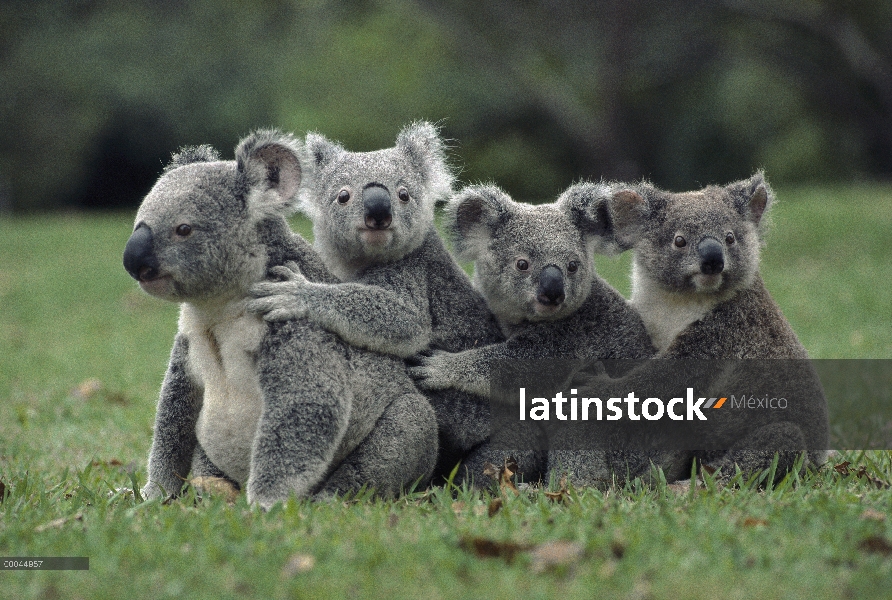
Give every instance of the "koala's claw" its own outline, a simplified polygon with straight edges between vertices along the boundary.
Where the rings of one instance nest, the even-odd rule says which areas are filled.
[[[414,356],[407,371],[420,389],[431,390],[439,390],[453,387],[446,362],[449,353],[442,351],[432,351],[428,350]]]

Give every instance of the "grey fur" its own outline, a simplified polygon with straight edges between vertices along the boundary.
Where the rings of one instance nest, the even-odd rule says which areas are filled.
[[[639,375],[670,382],[682,375],[686,382],[719,393],[744,388],[759,389],[762,380],[771,386],[771,377],[785,377],[815,400],[798,422],[784,422],[782,412],[765,411],[748,414],[745,423],[734,411],[716,411],[717,429],[736,432],[737,447],[724,452],[692,453],[674,457],[662,465],[668,478],[688,476],[693,458],[722,470],[725,477],[734,473],[736,466],[749,473],[770,467],[776,449],[792,449],[781,453],[778,478],[791,469],[798,450],[810,448],[808,459],[814,464],[822,464],[827,441],[826,402],[815,374],[806,362],[807,353],[759,276],[759,258],[766,213],[776,198],[761,171],[751,177],[722,187],[710,186],[696,192],[670,193],[646,184],[618,186],[608,206],[620,245],[634,249],[631,305],[641,314],[662,359],[800,359],[797,363],[785,362],[786,372],[754,376],[753,371],[730,363],[719,373],[697,373],[697,363],[690,363],[692,372],[680,373],[673,363],[652,360],[643,373],[632,373],[617,389],[638,389],[633,382]],[[716,262],[707,268],[707,259]]]
[[[449,224],[459,257],[475,263],[473,280],[508,337],[506,341],[456,353],[439,352],[419,359],[419,365],[409,370],[422,389],[458,389],[488,398],[494,360],[645,358],[654,352],[641,320],[620,295],[594,272],[593,253],[616,246],[605,206],[609,191],[605,184],[583,183],[570,187],[554,203],[535,206],[515,202],[496,186],[469,186],[454,196],[448,204]],[[550,468],[564,467],[572,470],[581,485],[604,471],[597,457],[552,452],[548,459]],[[527,465],[519,456],[520,468],[531,479],[542,466],[540,457],[527,453]],[[542,290],[560,278],[564,299],[555,304]],[[486,447],[469,460],[469,464],[502,461]]]
[[[311,181],[304,146],[292,137],[273,130],[256,131],[238,144],[235,161],[220,161],[216,152],[205,146],[178,154],[142,203],[124,257],[125,266],[147,293],[182,304],[179,328],[158,404],[145,495],[178,494],[191,467],[193,475],[223,476],[247,490],[248,501],[267,507],[292,495],[303,496],[341,493],[369,486],[390,495],[430,475],[436,456],[436,422],[427,400],[417,392],[399,360],[349,346],[332,333],[304,319],[269,324],[245,311],[249,288],[268,276],[299,271],[314,282],[337,281],[305,240],[291,232],[285,219],[300,188]]]
[[[434,204],[451,193],[452,175],[445,159],[445,146],[433,124],[418,122],[404,128],[392,148],[369,152],[352,152],[316,133],[306,136],[317,178],[302,196],[302,208],[313,220],[315,246],[325,262],[345,282],[337,284],[314,283],[294,272],[283,281],[258,284],[252,291],[256,298],[248,307],[271,321],[305,316],[354,345],[406,358],[428,349],[454,352],[503,340],[498,324],[468,278],[448,252],[434,227]],[[453,389],[427,393],[438,418],[441,453],[437,474],[447,473],[463,456],[486,440],[489,432],[489,407],[484,401]],[[369,229],[367,199],[389,197],[391,224],[382,230]],[[345,203],[337,200],[342,190],[350,194]],[[402,189],[408,192],[408,201],[398,198]]]

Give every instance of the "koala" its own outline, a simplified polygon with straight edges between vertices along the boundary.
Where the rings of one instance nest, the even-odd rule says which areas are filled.
[[[596,274],[592,255],[614,249],[613,230],[606,207],[610,189],[604,184],[582,183],[571,186],[553,203],[534,206],[515,202],[499,187],[488,185],[467,187],[452,198],[447,206],[449,227],[459,259],[474,261],[473,281],[508,337],[505,341],[457,352],[440,351],[419,358],[410,373],[422,389],[456,389],[489,398],[494,361],[540,359],[643,359],[655,353],[642,320],[619,293]],[[550,452],[547,469],[553,471],[560,463],[574,472],[576,484],[593,483],[595,479],[609,478],[607,465],[584,453]],[[518,460],[525,474],[542,468],[541,455],[526,455],[531,464]],[[499,459],[488,451],[477,454],[478,461]]]
[[[279,281],[264,282],[254,286],[248,309],[270,321],[305,318],[338,335],[349,344],[404,359],[429,349],[456,352],[504,340],[498,323],[445,246],[434,226],[435,203],[451,194],[453,176],[445,158],[445,146],[435,127],[423,121],[406,126],[399,134],[394,147],[370,152],[352,152],[318,134],[307,134],[306,142],[316,176],[302,197],[302,208],[313,222],[314,245],[325,264],[342,282],[314,281],[294,271]],[[432,390],[426,394],[436,412],[439,429],[440,458],[435,473],[444,476],[472,449],[484,443],[489,434],[489,407],[487,402],[457,390]]]
[[[715,411],[709,416],[724,439],[732,439],[732,447],[720,451],[692,452],[674,459],[674,464],[664,464],[664,471],[681,477],[690,473],[693,458],[730,476],[738,468],[748,473],[768,468],[779,450],[778,478],[790,470],[798,454],[805,449],[812,464],[822,464],[827,443],[827,406],[819,380],[806,360],[809,356],[759,276],[759,260],[766,214],[776,197],[761,171],[748,179],[687,193],[668,193],[648,184],[618,185],[606,206],[620,247],[634,250],[631,305],[640,314],[660,358],[629,374],[617,388],[638,389],[634,381],[662,381],[681,388],[695,384],[718,395],[744,389],[793,389],[809,401],[789,417],[782,411],[740,411]],[[756,359],[789,359],[776,361]]]
[[[235,160],[225,161],[208,145],[176,153],[140,206],[123,258],[125,269],[149,295],[181,304],[179,325],[159,398],[144,494],[148,497],[179,493],[190,470],[196,476],[222,477],[246,492],[248,501],[266,508],[289,497],[327,496],[369,486],[390,495],[430,475],[436,459],[437,437],[435,416],[425,397],[416,390],[401,360],[351,346],[333,333],[304,318],[270,324],[246,310],[251,286],[278,272],[300,271],[308,280],[331,283],[338,281],[307,242],[290,230],[285,217],[293,210],[293,199],[312,173],[303,145],[292,136],[263,129],[241,140],[235,151]]]

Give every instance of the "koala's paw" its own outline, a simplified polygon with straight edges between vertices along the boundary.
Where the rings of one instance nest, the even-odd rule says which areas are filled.
[[[267,281],[255,284],[249,292],[254,299],[249,301],[246,306],[247,311],[261,316],[268,321],[286,321],[308,316],[310,303],[307,293],[311,284],[300,272],[296,263],[291,262],[286,265],[273,267],[269,271],[270,276],[275,277],[279,281]]]
[[[429,351],[424,353],[418,354],[408,361],[409,365],[408,372],[420,389],[431,390],[440,390],[450,388],[454,386],[452,363],[454,354],[444,351]]]

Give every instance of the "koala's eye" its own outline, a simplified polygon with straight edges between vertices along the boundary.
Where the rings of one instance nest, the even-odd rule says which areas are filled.
[[[346,204],[350,199],[350,193],[347,189],[343,189],[339,191],[337,196],[337,200],[339,204]]]
[[[680,236],[676,236],[674,240],[674,245],[679,248],[686,246],[686,241],[684,237]]]
[[[192,231],[192,227],[187,224],[181,224],[175,228],[175,234],[181,237],[186,237],[190,235]]]
[[[735,243],[735,238],[733,233],[729,231],[726,235],[725,240],[728,245],[731,245]]]
[[[529,268],[529,262],[523,259],[519,259],[516,263],[516,268],[520,271],[527,271]]]
[[[409,202],[410,196],[406,188],[404,187],[399,187],[397,194],[399,199],[403,202]]]
[[[572,261],[568,264],[567,271],[570,273],[574,273],[578,270],[579,264],[577,261]]]

